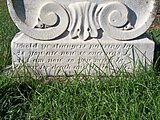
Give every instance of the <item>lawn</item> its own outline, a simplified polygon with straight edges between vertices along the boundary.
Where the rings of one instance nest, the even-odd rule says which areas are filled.
[[[132,74],[121,72],[116,76],[82,76],[78,74],[71,77],[63,76],[65,77],[57,77],[53,78],[38,76],[34,76],[29,72],[14,73],[9,76],[3,73],[6,66],[11,64],[10,45],[11,41],[15,34],[18,30],[13,23],[8,14],[7,8],[4,2],[4,0],[0,0],[0,68],[0,119],[9,120],[66,120],[109,120],[107,119],[116,120],[160,120],[160,74],[158,64],[153,65],[153,67],[149,69],[144,69],[144,68],[135,70]],[[160,39],[160,29],[156,28],[156,29],[151,28],[148,32],[152,38],[156,40],[158,46]],[[159,56],[157,51],[155,60]]]

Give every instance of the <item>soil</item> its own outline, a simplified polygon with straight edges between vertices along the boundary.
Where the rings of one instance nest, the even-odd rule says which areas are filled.
[[[151,27],[151,29],[160,29],[160,15],[157,15],[157,16],[154,22]]]

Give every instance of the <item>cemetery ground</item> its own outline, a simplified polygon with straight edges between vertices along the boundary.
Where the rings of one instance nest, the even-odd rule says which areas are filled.
[[[138,120],[151,119],[160,120],[160,81],[159,60],[158,62],[159,55],[157,51],[155,58],[155,64],[148,69],[142,66],[137,69],[132,73],[125,73],[124,71],[120,71],[116,76],[107,76],[109,75],[101,76],[82,76],[78,73],[71,77],[63,76],[65,77],[57,77],[51,78],[47,77],[33,76],[30,71],[19,72],[8,75],[4,74],[4,70],[6,66],[11,65],[10,45],[11,41],[15,34],[18,30],[14,25],[8,14],[8,12],[4,0],[0,0],[0,119],[23,120],[23,119],[30,120],[48,119],[52,120],[55,119],[61,120],[66,119],[71,120],[77,119],[92,120],[97,119],[99,120],[108,119],[129,120],[127,119]],[[147,32],[151,35],[151,36],[156,42],[158,47],[160,39],[160,28],[155,26]],[[159,20],[155,23],[158,25]]]

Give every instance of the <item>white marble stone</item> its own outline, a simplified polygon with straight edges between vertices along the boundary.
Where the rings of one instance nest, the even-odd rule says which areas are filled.
[[[154,52],[154,43],[152,40],[145,36],[132,41],[119,41],[109,38],[106,40],[101,40],[93,39],[89,41],[85,41],[85,42],[80,39],[76,40],[68,40],[67,38],[60,41],[38,41],[31,38],[22,33],[18,33],[15,37],[12,42],[12,52],[13,64],[14,68],[25,63],[27,65],[31,66],[33,70],[43,75],[48,75],[52,76],[57,75],[64,75],[66,72],[68,75],[72,75],[76,72],[80,72],[83,74],[88,75],[86,74],[94,75],[98,74],[97,71],[102,73],[102,72],[109,74],[115,73],[115,71],[119,71],[119,69],[124,70],[130,72],[134,69],[135,65],[139,65],[140,61],[144,65],[149,65],[153,62]]]
[[[109,37],[120,40],[128,40],[133,39],[143,34],[149,28],[153,21],[156,15],[157,6],[158,0],[85,0],[33,0],[19,0],[17,1],[7,0],[9,11],[13,20],[16,24],[19,29],[24,33],[33,38],[41,40],[49,40],[53,39],[55,40],[61,38],[68,31],[72,39],[78,37],[82,39],[82,40],[86,40],[92,38],[96,38],[100,36],[105,37],[103,33]]]
[[[96,71],[101,71],[111,74],[116,70],[123,68],[129,72],[131,72],[139,62],[140,60],[143,65],[153,63],[155,43],[144,34],[150,26],[155,18],[156,14],[158,0],[16,0],[7,0],[8,7],[11,17],[20,31],[12,41],[11,50],[12,50],[13,68],[16,68],[23,63],[32,67],[34,70],[43,75],[64,75],[64,73],[71,75],[81,70],[83,74],[96,74]]]

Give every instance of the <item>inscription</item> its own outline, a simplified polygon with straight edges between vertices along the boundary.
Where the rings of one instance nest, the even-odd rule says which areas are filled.
[[[42,70],[46,70],[51,72],[57,70],[71,71],[82,70],[90,66],[94,65],[100,68],[101,69],[105,69],[112,64],[113,64],[118,67],[123,65],[125,67],[129,67],[126,69],[128,69],[132,66],[127,64],[131,63],[130,62],[132,57],[132,51],[133,45],[127,44],[104,44],[100,45],[99,43],[92,43],[86,44],[88,43],[78,44],[61,43],[51,44],[33,43],[28,44],[22,43],[24,44],[14,43],[14,59],[19,57],[22,58],[26,59],[27,62],[32,65],[33,62],[33,64],[32,68]]]
[[[26,43],[14,43],[14,48],[21,49],[37,49],[38,48],[38,44],[37,43],[33,44],[35,43],[24,44]]]
[[[111,49],[118,49],[122,46],[120,45],[116,45],[108,44],[104,45],[96,44],[91,44],[89,48],[90,49],[98,49],[99,48],[108,49],[106,48]]]
[[[29,51],[29,55],[30,57],[33,56],[53,56],[59,53],[56,51],[38,51],[34,50],[36,51]]]

